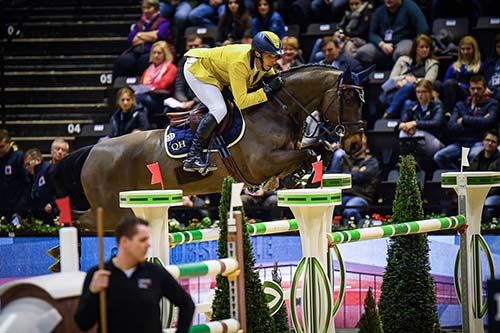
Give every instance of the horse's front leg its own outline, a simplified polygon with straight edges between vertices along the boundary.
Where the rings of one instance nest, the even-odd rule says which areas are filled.
[[[307,149],[302,150],[279,150],[272,152],[269,158],[269,161],[272,161],[274,165],[278,165],[281,166],[281,170],[277,173],[280,178],[282,178],[298,169],[300,167],[306,168],[310,167],[312,163],[317,161],[317,157],[313,150]]]

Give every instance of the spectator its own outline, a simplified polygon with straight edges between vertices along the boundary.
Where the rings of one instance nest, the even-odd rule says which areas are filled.
[[[68,154],[69,150],[69,143],[65,140],[62,138],[55,138],[51,145],[51,159],[50,163],[55,164],[59,162],[61,160]]]
[[[416,94],[417,100],[408,105],[406,109],[402,114],[400,123],[398,127],[400,131],[399,138],[402,139],[402,154],[413,153],[418,163],[422,157],[432,159],[435,153],[440,149],[444,147],[439,138],[444,126],[444,109],[442,103],[438,100],[432,84],[429,80],[424,79],[417,82],[416,87]],[[413,140],[404,140],[410,138],[423,138],[416,142]]]
[[[137,107],[133,91],[129,87],[120,88],[117,94],[117,102],[118,110],[111,116],[111,133],[108,138],[113,138],[127,134],[148,129],[148,122],[147,117],[143,111],[143,110]],[[106,136],[103,140],[108,139]]]
[[[358,72],[362,71],[362,67],[360,63],[355,59],[344,54],[341,50],[338,40],[331,36],[323,37],[321,44],[320,43],[321,50],[325,58],[318,63],[323,64],[331,65],[343,71],[345,71],[348,67],[354,72]]]
[[[369,27],[373,9],[372,4],[366,0],[349,0],[349,10],[345,12],[345,14],[340,22],[337,26],[337,30],[333,36],[343,42],[343,51],[348,55],[354,57],[356,54],[358,48],[366,44],[368,39]]]
[[[86,331],[92,328],[96,323],[100,326],[99,315],[99,292],[105,291],[107,299],[106,305],[108,329],[108,333],[129,332],[144,332],[150,333],[162,331],[160,300],[165,297],[180,310],[176,328],[178,333],[187,333],[191,324],[194,311],[194,304],[191,298],[171,275],[159,264],[144,261],[150,244],[150,231],[148,222],[135,217],[125,217],[118,224],[116,228],[116,239],[118,246],[118,254],[113,258],[105,263],[105,269],[92,268],[87,272],[75,317],[75,321],[81,330]]]
[[[141,80],[141,85],[146,86],[148,91],[141,93],[136,93],[136,98],[137,104],[143,105],[146,115],[152,116],[154,114],[162,113],[163,107],[163,100],[171,95],[174,90],[174,82],[178,71],[176,66],[173,62],[173,57],[165,41],[158,41],[152,46],[150,58],[151,65],[144,71]]]
[[[409,55],[401,56],[396,62],[391,72],[388,84],[393,88],[380,96],[384,105],[390,102],[390,106],[386,110],[384,114],[384,118],[393,117],[399,117],[404,106],[406,100],[415,97],[415,86],[418,81],[425,79],[432,83],[436,80],[439,69],[439,62],[434,59],[432,52],[432,41],[430,37],[426,35],[420,35],[415,38]]]
[[[243,205],[245,209],[257,209],[261,208],[268,209],[268,214],[264,214],[263,219],[266,221],[271,221],[279,219],[280,215],[280,211],[277,208],[277,201],[278,203],[277,195],[275,191],[266,191],[261,188],[254,189],[254,190],[245,188],[241,194],[241,198]]]
[[[494,54],[490,57],[486,63],[485,68],[486,76],[489,92],[496,100],[500,102],[500,33],[496,35],[495,42],[495,50]]]
[[[458,170],[458,160],[461,155],[461,146],[471,147],[468,158],[470,159],[475,157],[483,147],[481,141],[482,133],[497,126],[498,102],[485,95],[486,89],[486,85],[485,78],[480,75],[475,75],[471,77],[469,84],[470,97],[467,102],[460,101],[456,104],[448,124],[448,133],[453,140],[452,143],[437,152],[434,156],[434,160],[439,168],[444,169],[453,169]]]
[[[258,32],[265,31],[270,31],[275,33],[281,39],[286,37],[285,24],[280,14],[276,11],[274,11],[274,0],[254,0],[254,16],[252,20],[252,35],[255,36]]]
[[[284,52],[283,56],[279,59],[274,67],[277,72],[282,71],[290,69],[291,67],[295,67],[303,64],[303,60],[301,58],[298,39],[295,37],[289,37],[287,36],[282,39],[282,41]]]
[[[175,108],[167,105],[164,109],[164,113],[183,111],[191,110],[195,104],[200,102],[198,98],[191,89],[187,83],[184,74],[183,70],[178,70],[177,75],[175,81],[175,99],[181,103],[180,107]],[[185,50],[188,51],[195,48],[202,48],[202,40],[197,34],[192,34],[186,37],[186,41]],[[178,63],[178,68],[183,68],[186,61],[186,57],[182,57]]]
[[[344,153],[340,157],[340,162],[335,169],[329,169],[328,172],[341,173],[347,173],[351,174],[352,180],[352,189],[343,190],[342,199],[342,205],[344,206],[343,217],[343,224],[347,226],[352,217],[359,228],[363,226],[364,220],[362,213],[374,200],[376,192],[376,187],[379,181],[378,177],[380,171],[377,159],[371,156],[367,150],[368,148],[366,140],[366,136],[363,135],[363,144],[353,147],[349,153],[346,153],[340,149],[336,150]]]
[[[420,34],[426,34],[429,28],[425,18],[419,7],[411,0],[384,0],[384,5],[377,8],[374,12],[371,20],[369,34],[369,43],[359,48],[357,52],[356,57],[363,65],[367,65],[384,63],[389,64],[397,60],[400,56],[408,54],[411,49],[413,39]]]
[[[341,18],[343,12],[347,6],[349,0],[311,0],[311,10],[313,17],[313,21],[328,22],[338,22]]]
[[[55,189],[50,179],[51,179],[50,173],[53,166],[51,163],[44,161],[41,153],[38,148],[31,148],[24,155],[24,166],[31,177],[32,182],[31,193],[31,209],[33,217],[42,221],[46,224],[50,225],[54,225],[54,218],[58,216],[59,212],[55,200]]]
[[[444,104],[446,112],[451,112],[457,101],[464,101],[469,94],[469,81],[473,75],[484,73],[484,65],[481,61],[481,56],[478,44],[475,38],[471,36],[464,36],[459,43],[459,50],[458,59],[449,66],[443,79],[443,87],[438,87],[438,91]]]
[[[128,37],[128,41],[131,46],[120,55],[115,61],[113,67],[113,78],[122,77],[133,77],[141,75],[147,67],[150,59],[150,51],[153,44],[159,40],[172,41],[172,38],[169,21],[161,16],[159,10],[159,0],[142,0],[142,16],[135,24]],[[175,56],[175,48],[170,50]]]
[[[245,5],[245,0],[224,0],[225,12],[219,21],[217,39],[217,43],[224,45],[236,43],[239,43],[245,34],[251,33],[252,18]]]
[[[0,217],[5,217],[9,223],[19,215],[26,218],[29,208],[29,179],[23,163],[23,152],[19,150],[11,138],[7,130],[0,128]]]
[[[189,14],[192,8],[190,1],[180,0],[166,0],[160,2],[160,15],[164,18],[170,21],[175,27],[177,32],[177,36],[183,36],[185,30],[188,25],[188,20]]]
[[[470,162],[470,165],[467,171],[500,171],[500,153],[498,149],[499,141],[498,133],[494,130],[489,130],[484,134],[482,142],[483,148]],[[490,190],[485,201],[483,212],[483,221],[491,221],[492,217],[500,217],[500,191],[495,187]]]
[[[191,10],[188,17],[192,25],[197,26],[211,27],[218,25],[213,21],[218,21],[223,16],[224,12],[223,0],[206,0]],[[213,16],[217,15],[216,20]]]

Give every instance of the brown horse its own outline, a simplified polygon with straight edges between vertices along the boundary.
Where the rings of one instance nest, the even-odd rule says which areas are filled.
[[[246,126],[245,133],[240,142],[229,149],[246,183],[250,185],[259,185],[275,176],[283,177],[291,173],[304,164],[309,164],[316,160],[313,150],[298,147],[306,117],[314,110],[321,110],[324,120],[323,127],[338,132],[344,132],[343,146],[348,149],[352,141],[361,141],[363,94],[363,89],[352,79],[357,77],[349,72],[343,73],[329,66],[313,65],[306,65],[281,73],[285,83],[284,87],[271,101],[243,110]],[[220,192],[222,181],[229,173],[217,153],[211,155],[210,162],[218,165],[218,170],[205,176],[182,172],[182,159],[172,159],[166,155],[164,145],[164,130],[152,130],[127,135],[96,144],[92,149],[88,148],[88,155],[80,167],[74,166],[74,172],[81,170],[80,180],[91,208],[90,218],[98,207],[104,207],[105,230],[113,230],[119,218],[127,214],[132,214],[131,210],[119,208],[119,191],[159,189],[159,185],[150,185],[151,175],[145,165],[152,163],[159,162],[165,185],[167,189],[182,189],[185,195]],[[84,226],[94,229],[93,221]]]

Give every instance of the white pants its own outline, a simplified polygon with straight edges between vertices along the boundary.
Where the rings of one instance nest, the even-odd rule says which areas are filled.
[[[222,93],[217,86],[210,84],[205,83],[196,78],[192,73],[188,70],[191,65],[199,59],[196,58],[188,57],[185,63],[183,70],[185,78],[188,84],[193,91],[203,104],[207,107],[209,111],[215,118],[219,124],[227,114],[227,110],[225,102]]]

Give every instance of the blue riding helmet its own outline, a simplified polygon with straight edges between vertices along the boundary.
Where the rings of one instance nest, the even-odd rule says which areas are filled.
[[[253,38],[252,43],[252,49],[253,49],[262,53],[268,53],[266,54],[276,55],[280,57],[283,55],[283,48],[282,43],[279,37],[275,33],[268,31],[261,31],[256,34]]]

